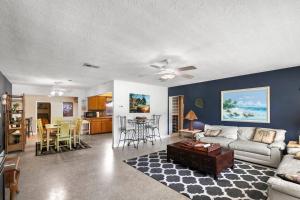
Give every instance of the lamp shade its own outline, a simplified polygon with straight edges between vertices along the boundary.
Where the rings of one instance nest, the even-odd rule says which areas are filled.
[[[190,120],[197,120],[198,119],[195,113],[193,112],[195,111],[190,110],[185,117],[185,119]]]

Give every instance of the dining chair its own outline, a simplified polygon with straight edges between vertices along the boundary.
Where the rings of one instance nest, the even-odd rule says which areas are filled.
[[[135,128],[130,125],[132,125],[129,121],[129,125],[132,127],[127,127],[128,123],[127,121],[127,117],[125,116],[119,116],[119,126],[120,134],[119,138],[118,147],[119,147],[121,141],[123,141],[123,148],[122,148],[123,150],[126,142],[127,142],[128,147],[132,141],[133,142],[136,141],[135,136],[135,132],[136,134]],[[122,138],[123,135],[123,140]],[[135,147],[135,144],[134,145]]]
[[[54,117],[52,121],[52,124],[61,125],[59,124],[63,123],[63,117]]]
[[[72,149],[71,144],[72,146],[72,139],[70,131],[70,124],[68,123],[61,123],[58,129],[57,137],[56,140],[56,144],[57,142],[56,147],[57,151],[60,151],[60,147],[63,146],[67,146],[71,149],[70,150]],[[64,142],[67,144],[62,145],[61,146],[60,142]]]
[[[42,119],[38,119],[37,121],[38,135],[37,133],[39,144],[40,142],[40,150],[43,151],[41,150],[45,147],[47,147],[47,136],[44,129],[42,122]],[[50,139],[49,137],[50,142],[50,146],[56,146],[56,141],[55,143],[56,137],[56,135],[51,135],[50,133]]]
[[[76,148],[77,144],[81,144],[80,143],[81,138],[80,137],[81,133],[82,123],[83,120],[78,118],[75,123],[74,134],[73,133],[74,141],[74,145]]]

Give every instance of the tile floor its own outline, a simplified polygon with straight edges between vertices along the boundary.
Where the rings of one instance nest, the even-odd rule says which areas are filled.
[[[144,145],[140,144],[140,148],[137,150],[132,147],[123,149],[111,149],[111,134],[85,136],[84,141],[88,143],[92,148],[83,150],[52,155],[35,157],[35,147],[32,139],[27,144],[25,153],[21,153],[21,165],[20,192],[17,196],[17,200],[95,200],[124,200],[128,199],[133,200],[139,199],[148,200],[152,199],[159,200],[179,200],[187,198],[124,163],[123,160],[161,150],[166,149],[166,144],[175,142],[181,140],[178,136],[163,139],[161,144],[158,140],[155,145],[147,144]]]

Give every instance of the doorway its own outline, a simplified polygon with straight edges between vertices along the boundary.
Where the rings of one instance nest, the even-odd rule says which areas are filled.
[[[169,134],[178,133],[179,131],[179,130],[183,129],[184,115],[184,96],[171,96],[173,97],[169,97]]]
[[[37,119],[41,119],[42,121],[42,125],[44,126],[46,124],[50,124],[51,122],[51,103],[47,102],[37,102]]]

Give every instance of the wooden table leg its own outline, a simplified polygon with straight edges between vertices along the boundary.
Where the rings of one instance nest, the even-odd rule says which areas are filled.
[[[75,130],[71,130],[73,135],[73,140],[74,146],[76,149],[77,144],[76,143],[76,137]]]

